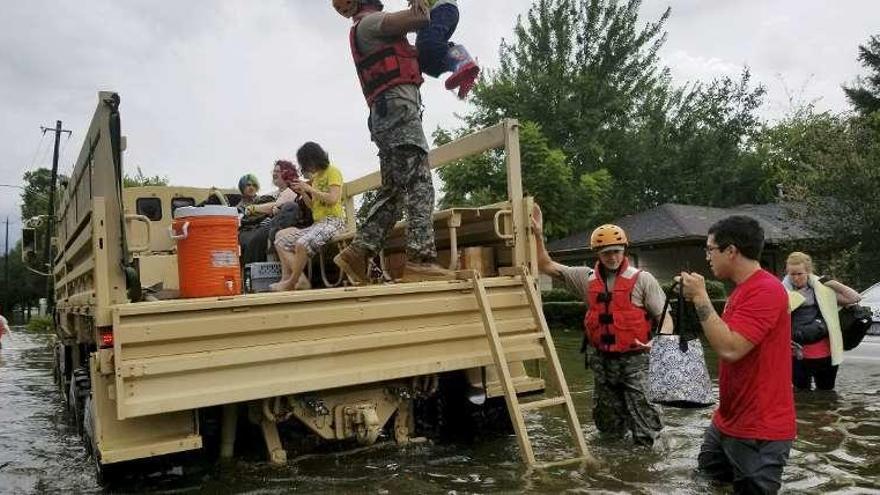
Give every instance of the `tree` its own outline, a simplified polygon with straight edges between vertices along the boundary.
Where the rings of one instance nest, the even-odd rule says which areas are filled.
[[[520,145],[521,165],[524,193],[535,197],[545,211],[545,231],[549,237],[563,235],[575,228],[586,228],[590,219],[596,217],[603,200],[607,198],[611,183],[610,175],[604,170],[577,175],[571,163],[560,149],[552,147],[536,123],[525,121],[520,124]],[[457,206],[479,206],[507,200],[507,172],[503,154],[499,151],[491,151],[478,156],[469,158],[438,170],[444,185],[444,195],[440,202],[442,208]],[[451,140],[451,135],[441,131],[435,134],[435,142],[442,144]]]
[[[25,185],[24,191],[21,195],[22,202],[21,209],[21,214],[23,219],[27,219],[48,213],[48,201],[51,179],[51,170],[44,168],[40,168],[35,170],[25,172],[23,178]]]
[[[40,298],[45,296],[45,278],[32,272],[26,268],[21,259],[21,243],[19,242],[8,254],[8,260],[1,256],[0,262],[9,263],[9,281],[4,280],[5,270],[0,272],[0,286],[4,289],[8,288],[8,293],[3,293],[3,308],[4,314],[8,315],[14,306],[23,307],[36,307]]]
[[[797,110],[790,116],[765,130],[757,147],[766,168],[782,185],[787,197],[807,205],[801,214],[802,218],[819,236],[822,249],[832,254],[828,270],[857,287],[866,287],[880,277],[880,207],[880,111],[866,116],[855,116],[816,111],[810,104]]]
[[[863,78],[859,78],[855,86],[842,88],[853,107],[864,116],[880,110],[880,35],[871,36],[866,45],[860,45],[858,59],[864,67],[874,73]]]
[[[475,111],[465,118],[466,129],[488,126],[507,116],[523,121],[523,145],[534,144],[536,152],[523,166],[524,175],[530,173],[526,165],[542,172],[524,181],[545,207],[547,221],[559,228],[547,230],[549,235],[560,235],[623,215],[671,202],[721,206],[770,200],[774,192],[750,146],[761,127],[756,113],[765,92],[761,86],[753,87],[748,69],[737,79],[729,78],[677,88],[672,85],[668,69],[660,65],[657,52],[666,40],[662,28],[670,13],[668,9],[657,21],[643,23],[638,19],[639,0],[538,0],[516,26],[513,40],[502,42],[500,69],[487,75],[475,90]],[[499,192],[498,161],[490,155],[464,163],[441,174],[448,203],[482,197],[495,198],[491,191]],[[569,189],[557,187],[557,196],[540,187],[537,177],[551,177],[543,185],[578,184]],[[564,160],[566,164],[540,162],[545,159]],[[548,202],[557,200],[565,207],[554,208]],[[583,208],[570,206],[586,202]],[[559,177],[541,174],[560,173]]]
[[[130,187],[155,186],[167,186],[169,182],[169,178],[157,175],[153,176],[146,176],[139,165],[136,169],[136,175],[132,176],[125,174],[123,178],[123,187],[127,188]]]
[[[497,72],[489,72],[475,91],[474,102],[478,110],[466,119],[470,125],[483,127],[497,123],[501,118],[512,117],[537,123],[549,141],[560,148],[571,161],[577,173],[599,170],[614,153],[608,146],[629,124],[641,103],[651,96],[653,90],[668,78],[668,71],[658,66],[657,52],[666,40],[662,28],[669,15],[669,9],[658,20],[639,27],[638,11],[641,0],[629,0],[623,6],[616,0],[538,0],[515,28],[513,42],[502,41],[500,67]]]

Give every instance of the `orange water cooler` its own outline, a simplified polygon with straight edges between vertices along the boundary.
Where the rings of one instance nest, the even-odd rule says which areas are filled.
[[[236,208],[210,205],[199,207],[182,207],[175,210],[170,235],[177,243],[177,250],[180,296],[184,298],[192,298],[235,295],[241,294],[242,290],[239,260],[240,250],[238,242],[239,215]]]

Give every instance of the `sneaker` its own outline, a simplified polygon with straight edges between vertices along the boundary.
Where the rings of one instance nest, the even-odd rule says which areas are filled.
[[[407,261],[405,265],[402,281],[407,282],[435,281],[440,280],[455,280],[455,272],[444,268],[436,263]]]
[[[361,285],[369,283],[367,276],[367,268],[366,253],[362,250],[352,245],[350,245],[333,258],[334,263],[344,272],[355,285]]]

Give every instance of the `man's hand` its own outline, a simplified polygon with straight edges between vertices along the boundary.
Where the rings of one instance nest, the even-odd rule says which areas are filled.
[[[531,219],[532,228],[536,237],[543,238],[543,215],[539,206],[536,202],[533,207],[532,214],[532,221]]]
[[[681,272],[679,280],[683,287],[683,293],[685,298],[689,301],[695,303],[709,299],[705,283],[705,278],[698,273]]]
[[[417,15],[424,16],[430,19],[430,7],[428,4],[427,0],[408,0],[409,6]]]
[[[651,340],[646,343],[641,342],[639,339],[634,339],[634,341],[635,345],[642,349],[650,351],[652,349],[653,341],[654,340]]]

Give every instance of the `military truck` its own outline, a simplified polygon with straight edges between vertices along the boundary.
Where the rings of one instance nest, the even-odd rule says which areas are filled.
[[[129,461],[214,447],[222,458],[235,454],[236,426],[246,418],[261,430],[267,458],[278,464],[288,458],[277,425],[294,422],[324,441],[370,444],[383,437],[402,443],[431,432],[430,424],[443,419],[422,405],[444,394],[459,401],[469,394],[474,407],[506,407],[526,463],[536,464],[521,412],[555,405],[565,408],[578,461],[588,456],[574,410],[541,310],[535,279],[536,255],[529,219],[533,201],[522,194],[517,121],[509,120],[435,149],[429,155],[433,168],[497,148],[506,155],[509,201],[480,208],[454,208],[434,213],[437,243],[445,261],[458,275],[456,280],[352,286],[327,261],[354,237],[356,197],[381,185],[378,172],[346,183],[343,192],[349,228],[313,260],[310,271],[318,289],[193,299],[175,297],[178,281],[176,246],[168,234],[175,208],[208,202],[227,203],[229,190],[169,187],[122,188],[126,136],[122,135],[119,95],[103,91],[70,180],[61,191],[56,214],[52,270],[55,292],[56,378],[100,474]],[[379,263],[390,273],[404,249],[405,222],[397,224]],[[546,359],[546,367],[523,364]],[[539,398],[519,403],[527,395]],[[206,440],[216,432],[217,442]]]

